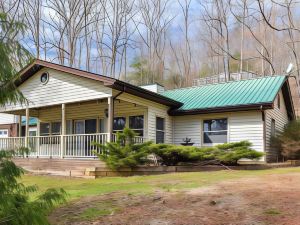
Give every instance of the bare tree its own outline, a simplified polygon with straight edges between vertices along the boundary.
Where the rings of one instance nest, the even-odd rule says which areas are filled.
[[[165,78],[163,78],[165,67],[165,54],[164,56],[167,40],[167,31],[171,22],[174,17],[170,17],[170,16],[167,12],[170,2],[169,0],[140,0],[139,4],[139,8],[141,20],[135,21],[136,28],[139,35],[146,49],[146,54],[148,66],[148,76],[147,74],[148,79],[147,83],[157,80],[161,81]]]
[[[229,13],[230,9],[228,1],[218,0],[207,0],[203,1],[199,1],[200,5],[201,5],[203,10],[202,19],[205,23],[209,32],[211,37],[216,37],[208,42],[213,42],[217,46],[220,51],[216,51],[216,54],[222,54],[223,60],[223,65],[225,77],[226,80],[230,80],[230,66],[229,62],[230,58],[234,58],[230,52],[229,37]]]

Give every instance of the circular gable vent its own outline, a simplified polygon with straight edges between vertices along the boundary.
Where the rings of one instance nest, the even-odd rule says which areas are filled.
[[[40,80],[42,84],[46,84],[49,80],[49,74],[46,72],[42,74],[40,78]]]

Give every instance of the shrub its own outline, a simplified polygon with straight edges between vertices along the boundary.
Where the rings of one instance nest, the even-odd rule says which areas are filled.
[[[134,144],[133,139],[136,135],[133,131],[128,128],[124,128],[123,132],[118,132],[116,142],[109,142],[103,145],[96,143],[93,144],[103,149],[103,154],[95,153],[101,161],[102,159],[110,169],[117,170],[122,167],[128,167],[132,168],[145,163],[149,161],[147,160],[148,152],[148,147],[152,142],[148,142],[140,144]]]
[[[220,145],[215,146],[218,150],[216,155],[216,159],[218,160],[222,163],[229,165],[233,165],[237,164],[238,160],[243,158],[252,159],[258,159],[264,155],[264,153],[255,151],[256,150],[251,149],[252,144],[250,142],[246,141],[240,141],[242,142],[232,143],[228,143]]]
[[[176,165],[181,162],[193,162],[205,160],[214,159],[214,153],[215,149],[213,148],[203,148],[200,150],[199,148],[192,146],[183,146],[167,144],[152,144],[149,148],[149,152],[154,154],[161,158],[162,162],[163,165],[167,165],[169,166]]]
[[[117,170],[123,167],[128,167],[132,168],[144,164],[148,162],[147,155],[154,154],[160,158],[163,165],[172,166],[177,165],[180,163],[208,161],[211,160],[229,165],[236,164],[238,160],[242,158],[255,159],[260,158],[264,154],[251,149],[251,143],[246,141],[235,143],[231,143],[219,145],[212,147],[203,147],[201,148],[193,146],[185,146],[169,144],[152,144],[150,141],[142,144],[134,144],[133,139],[136,135],[132,130],[125,128],[122,132],[118,132],[116,142],[111,142],[104,145],[93,143],[104,150],[103,154],[99,154],[95,153],[100,159],[105,162],[110,169]]]
[[[300,122],[299,120],[297,121],[292,121],[284,128],[283,132],[279,133],[276,137],[272,137],[271,141],[272,147],[277,149],[282,152],[281,153],[281,154],[289,159],[300,159]]]
[[[202,148],[191,146],[182,146],[167,144],[154,144],[149,147],[149,152],[155,154],[161,158],[162,164],[170,166],[173,165],[177,165],[183,162],[196,162],[212,160],[218,161],[218,162],[230,165],[237,164],[237,161],[242,158],[253,159],[257,159],[263,156],[263,153],[251,149],[251,143],[247,141],[241,141],[243,142],[230,143],[219,145],[212,147],[202,147]]]
[[[31,225],[50,224],[47,220],[47,214],[56,204],[61,203],[65,201],[65,193],[63,189],[49,189],[45,192],[41,194],[34,200],[30,200],[30,195],[38,190],[36,186],[25,186],[18,180],[23,174],[23,170],[15,165],[13,161],[11,160],[14,154],[14,151],[0,151],[0,224],[11,225]]]

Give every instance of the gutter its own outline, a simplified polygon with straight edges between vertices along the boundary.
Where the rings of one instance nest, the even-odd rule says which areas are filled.
[[[240,105],[223,107],[209,108],[200,109],[186,110],[178,110],[174,109],[169,111],[169,115],[174,116],[192,115],[203,114],[212,113],[229,112],[242,111],[259,110],[259,111],[273,108],[273,104],[272,102],[270,103],[262,103],[254,104]]]

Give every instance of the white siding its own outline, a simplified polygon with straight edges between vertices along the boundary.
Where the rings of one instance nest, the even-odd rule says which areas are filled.
[[[112,90],[106,87],[100,82],[86,78],[81,77],[72,75],[67,73],[60,72],[52,69],[44,69],[35,74],[21,85],[20,85],[19,89],[23,94],[29,103],[29,108],[41,107],[66,103],[85,101],[88,100],[105,98],[111,96]],[[40,81],[40,75],[46,71],[49,73],[49,80],[47,84],[42,84]],[[21,109],[26,106],[19,105],[13,106],[8,106],[5,108],[0,109],[0,111],[5,111],[17,109]]]
[[[0,113],[0,124],[10,124],[18,122],[16,120],[16,116],[10,114],[6,114]]]
[[[192,139],[191,141],[195,143],[198,147],[203,145],[203,135],[202,128],[203,120],[207,119],[222,118],[228,118],[228,142],[238,142],[244,140],[248,140],[253,144],[253,148],[258,151],[264,151],[263,128],[262,113],[257,111],[251,111],[247,112],[238,112],[214,114],[208,114],[188,116],[182,116],[174,117],[174,144],[180,144],[183,138],[188,137]]]
[[[168,115],[168,111],[169,107],[148,100],[135,96],[125,93],[118,97],[118,99],[121,99],[125,101],[130,102],[147,107],[147,116],[148,126],[147,124],[148,129],[148,133],[146,137],[150,140],[154,141],[155,143],[156,137],[156,117],[161,117],[165,119],[165,142],[168,143],[172,143],[173,134],[172,123],[172,119],[173,118]]]
[[[274,102],[274,109],[266,110],[265,115],[265,123],[266,139],[266,143],[267,161],[270,162],[276,162],[278,159],[279,154],[277,150],[271,147],[271,122],[273,118],[275,121],[275,129],[277,133],[283,130],[285,126],[288,122],[289,121],[286,108],[285,105],[284,99],[281,91],[279,92],[280,102],[280,108],[278,108],[278,95],[276,98]]]

